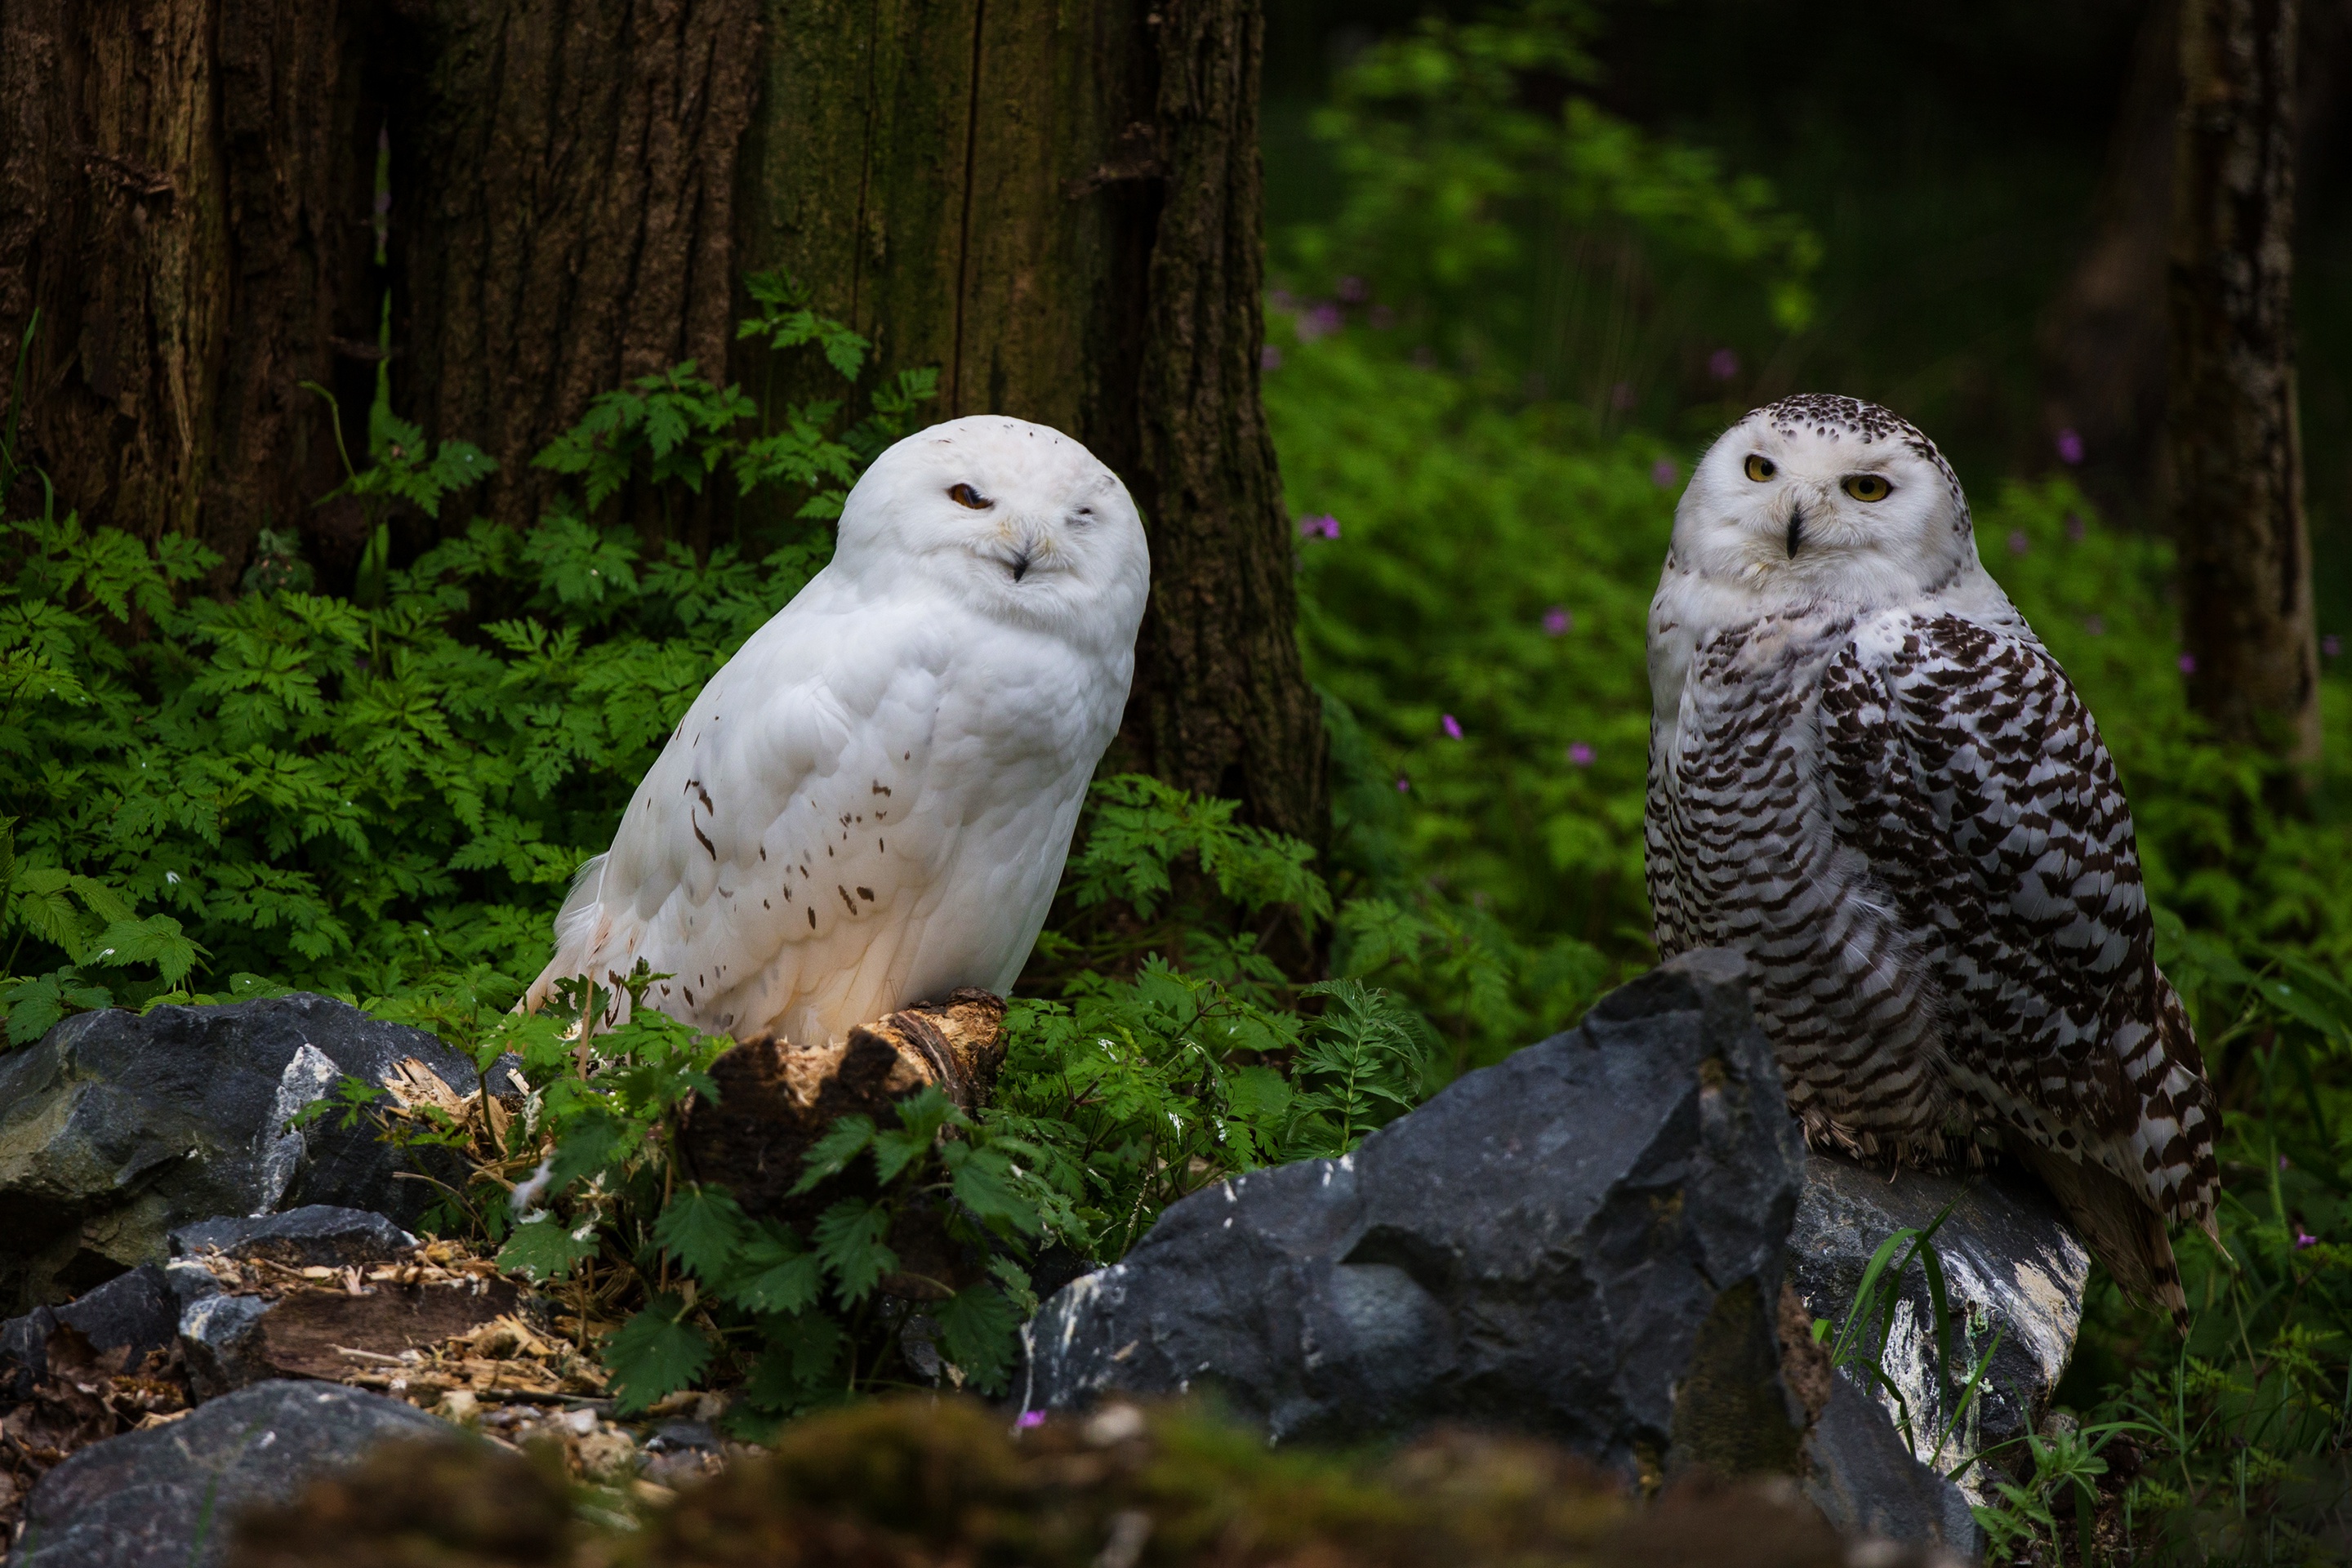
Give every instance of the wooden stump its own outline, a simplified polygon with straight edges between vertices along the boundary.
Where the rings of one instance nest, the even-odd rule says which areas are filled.
[[[861,1163],[807,1194],[792,1196],[808,1151],[842,1114],[865,1113],[885,1128],[895,1124],[895,1102],[933,1083],[966,1111],[983,1105],[1003,1059],[1003,1000],[982,989],[960,988],[942,1003],[917,1005],[852,1030],[845,1042],[803,1048],[772,1038],[748,1042],[726,1051],[710,1069],[719,1095],[689,1110],[680,1144],[696,1179],[727,1185],[747,1213],[804,1226],[843,1195],[872,1195],[871,1169]]]

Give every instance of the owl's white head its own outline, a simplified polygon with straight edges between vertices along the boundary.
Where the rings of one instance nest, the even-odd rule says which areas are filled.
[[[992,618],[1047,631],[1082,645],[1109,649],[1132,646],[1150,586],[1150,552],[1137,510],[1120,479],[1077,441],[1049,427],[1003,416],[973,416],[945,422],[904,437],[877,458],[848,495],[840,521],[834,568],[895,591],[913,576]]]
[[[1982,575],[1966,500],[1950,467],[1922,431],[1881,406],[1838,395],[1805,394],[1753,411],[1717,439],[1699,463],[1677,508],[1666,576],[1688,573],[1766,611],[1832,602],[1867,608],[1902,604]]]

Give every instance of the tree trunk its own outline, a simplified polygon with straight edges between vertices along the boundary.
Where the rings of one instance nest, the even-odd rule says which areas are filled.
[[[785,269],[812,289],[816,305],[876,340],[884,368],[940,367],[940,417],[998,411],[1068,430],[1123,476],[1144,513],[1153,552],[1153,596],[1139,647],[1136,688],[1116,760],[1188,788],[1241,800],[1246,819],[1322,844],[1329,816],[1320,710],[1297,652],[1292,541],[1257,385],[1262,345],[1260,185],[1256,128],[1261,16],[1255,0],[1138,0],[1078,8],[991,0],[889,0],[859,8],[821,0],[771,0],[766,92],[745,157],[740,269]],[[809,357],[772,367],[758,346],[738,350],[736,374],[793,397],[821,395]]]
[[[2291,309],[2295,6],[2293,0],[2181,0],[2181,100],[2169,284],[2172,376],[2168,438],[2191,701],[2227,742],[2258,748],[2305,770],[2317,761],[2321,742],[2308,539],[2303,512]]]
[[[582,416],[593,395],[691,358],[713,380],[724,380],[731,331],[737,153],[755,105],[761,32],[758,0],[442,0],[430,7],[413,48],[424,66],[400,99],[410,123],[394,126],[396,268],[406,284],[394,334],[408,343],[414,367],[395,377],[396,395],[430,438],[473,440],[499,465],[487,485],[460,506],[527,527],[552,498],[558,477],[530,467],[532,457]]]
[[[1011,0],[50,0],[0,2],[0,331],[45,311],[26,402],[33,455],[91,521],[198,533],[226,553],[226,589],[264,522],[303,518],[339,478],[323,405],[298,384],[341,375],[348,433],[362,436],[383,279],[371,271],[373,142],[389,132],[394,403],[431,437],[478,443],[499,470],[442,516],[442,531],[477,511],[528,527],[556,488],[530,460],[601,392],[685,360],[785,401],[839,394],[818,363],[732,341],[746,271],[782,268],[878,346],[871,377],[930,364],[942,373],[934,417],[1001,411],[1067,429],[1129,481],[1151,534],[1155,585],[1117,763],[1243,802],[1246,819],[1321,843],[1328,833],[1323,731],[1296,646],[1292,542],[1259,398],[1258,0],[1121,0],[1088,6]],[[316,552],[355,557],[356,535]]]
[[[228,557],[216,587],[228,584],[262,526],[293,527],[340,478],[326,405],[299,383],[357,383],[363,416],[366,364],[337,353],[337,338],[362,355],[374,334],[368,284],[373,122],[348,58],[356,47],[346,8],[331,0],[0,0],[0,336],[8,366],[37,307],[41,320],[21,392],[19,457],[54,482],[60,509],[150,538],[168,532],[194,536]],[[27,469],[5,500],[21,510],[40,505],[38,480]]]

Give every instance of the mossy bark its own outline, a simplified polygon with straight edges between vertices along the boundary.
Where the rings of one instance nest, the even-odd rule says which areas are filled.
[[[1328,835],[1321,713],[1296,648],[1293,547],[1258,389],[1262,275],[1256,125],[1261,17],[1252,0],[1137,0],[1091,6],[981,0],[767,0],[767,78],[742,163],[740,268],[782,268],[812,288],[817,304],[875,340],[883,369],[940,367],[940,417],[994,411],[1055,426],[1079,437],[1125,478],[1145,516],[1154,557],[1153,597],[1139,647],[1136,689],[1115,761],[1191,788],[1242,800],[1248,819],[1321,844]],[[733,362],[745,385],[788,397],[826,395],[825,375],[809,353],[775,364],[749,346]]]

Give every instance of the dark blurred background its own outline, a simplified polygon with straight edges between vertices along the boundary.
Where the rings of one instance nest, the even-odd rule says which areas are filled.
[[[2165,279],[2177,67],[2172,0],[1991,0],[1929,5],[1845,0],[1601,0],[1587,11],[1592,76],[1578,89],[1647,132],[1716,153],[1726,174],[1759,176],[1822,242],[1811,321],[1794,333],[1776,330],[1745,293],[1647,302],[1679,320],[1669,343],[1653,335],[1613,351],[1583,345],[1581,393],[1607,417],[1640,388],[1639,411],[1696,440],[1722,417],[1695,365],[1712,342],[1735,349],[1739,369],[1724,394],[1748,405],[1798,389],[1843,392],[1886,404],[1928,429],[1981,495],[2000,478],[2068,468],[2115,521],[2146,528],[2160,518]],[[2352,626],[2352,0],[2305,0],[2301,20],[2297,289],[2304,451],[2323,632]],[[1368,44],[1433,14],[1468,20],[1478,5],[1269,0],[1265,108],[1267,226],[1277,281],[1284,276],[1285,234],[1331,216],[1343,189],[1330,145],[1310,128],[1338,74]],[[1529,391],[1574,397],[1580,384],[1547,385],[1531,373]],[[1683,384],[1652,396],[1657,377]]]

